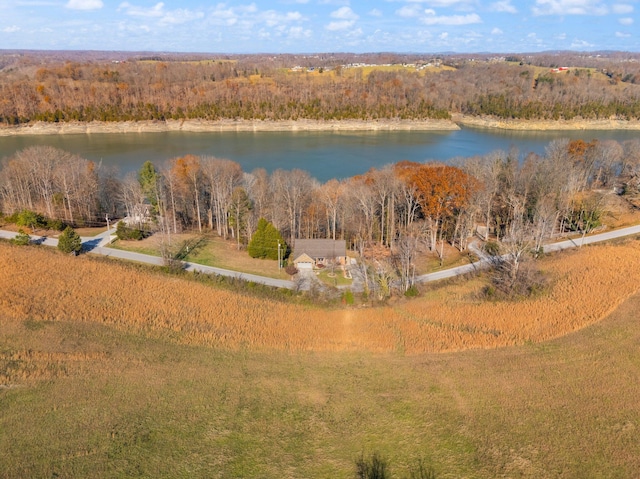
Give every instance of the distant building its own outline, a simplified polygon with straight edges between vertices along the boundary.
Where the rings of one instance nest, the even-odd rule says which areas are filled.
[[[123,220],[127,226],[142,225],[151,220],[152,216],[152,206],[149,204],[137,204],[132,206],[131,210],[128,215]]]

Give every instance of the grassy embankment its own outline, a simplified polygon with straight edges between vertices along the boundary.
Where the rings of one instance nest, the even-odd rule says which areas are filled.
[[[182,279],[165,277],[134,266],[83,257],[72,259],[43,248],[18,248],[0,242],[0,328],[0,477],[353,477],[354,459],[377,450],[390,460],[394,477],[408,477],[409,467],[420,458],[433,465],[439,477],[633,477],[640,468],[640,443],[636,440],[640,419],[637,386],[640,381],[640,329],[637,324],[640,297],[636,295],[640,278],[640,244],[631,241],[615,245],[590,247],[545,259],[542,266],[555,282],[545,297],[514,303],[482,303],[473,298],[481,280],[435,288],[415,300],[381,308],[331,310],[283,304],[234,294]],[[439,354],[430,351],[487,348]],[[539,342],[582,329],[561,339]]]

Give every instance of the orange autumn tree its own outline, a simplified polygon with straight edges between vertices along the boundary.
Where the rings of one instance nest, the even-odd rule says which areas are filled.
[[[428,224],[430,245],[431,251],[435,250],[438,238],[444,242],[444,228],[446,224],[454,224],[456,219],[468,204],[472,195],[479,187],[478,181],[457,167],[440,164],[404,164],[399,171],[400,175],[410,186],[415,195],[421,210]]]
[[[186,155],[186,156],[175,159],[171,168],[171,172],[177,180],[178,188],[182,194],[185,200],[185,204],[192,203],[197,221],[198,229],[201,233],[202,229],[200,205],[201,197],[200,189],[202,188],[202,179],[200,158],[193,155]],[[188,200],[191,196],[191,201]]]

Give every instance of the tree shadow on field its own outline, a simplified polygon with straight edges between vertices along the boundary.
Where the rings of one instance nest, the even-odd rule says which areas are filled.
[[[202,236],[198,237],[183,241],[178,250],[174,255],[172,259],[179,261],[185,261],[187,257],[191,254],[196,254],[206,243],[206,239]]]

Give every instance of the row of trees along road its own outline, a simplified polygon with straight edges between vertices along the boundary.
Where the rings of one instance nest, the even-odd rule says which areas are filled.
[[[428,250],[442,257],[446,243],[466,251],[470,237],[477,231],[502,252],[508,252],[514,277],[526,252],[539,250],[543,242],[569,231],[585,233],[598,224],[603,198],[617,187],[619,192],[637,193],[640,179],[640,142],[556,140],[549,144],[543,156],[532,154],[522,158],[517,151],[498,151],[485,156],[454,160],[449,165],[402,162],[350,178],[319,183],[302,170],[277,170],[269,174],[263,169],[245,173],[235,161],[211,157],[183,156],[158,165],[147,161],[138,173],[119,178],[116,172],[52,147],[30,147],[3,161],[0,171],[0,209],[5,215],[28,209],[73,225],[104,221],[105,216],[136,218],[140,205],[148,204],[160,229],[169,235],[186,230],[213,231],[224,238],[233,239],[239,249],[248,243],[262,217],[274,225],[291,246],[297,238],[343,238],[364,257],[373,244],[387,252],[387,259],[376,264],[382,275],[391,270],[400,277],[404,289],[411,287],[414,260],[419,251]]]

